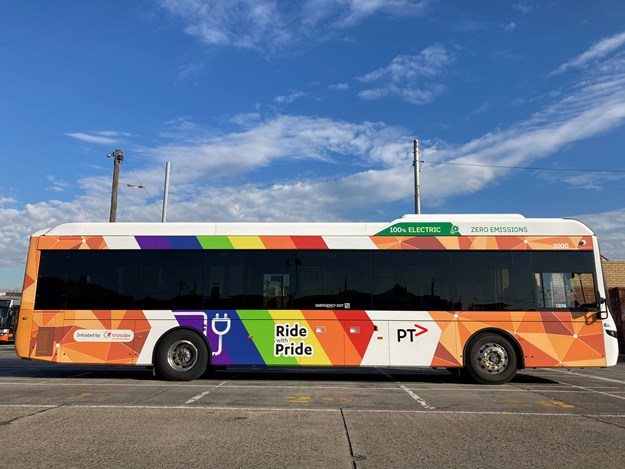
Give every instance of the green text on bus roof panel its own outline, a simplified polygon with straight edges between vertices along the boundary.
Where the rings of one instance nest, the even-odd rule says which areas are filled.
[[[458,227],[449,222],[432,223],[399,222],[379,232],[374,236],[460,236]]]

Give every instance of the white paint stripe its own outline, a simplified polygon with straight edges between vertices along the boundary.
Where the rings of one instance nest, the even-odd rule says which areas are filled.
[[[195,396],[185,402],[185,404],[189,404],[194,402],[200,399],[209,394],[210,394],[211,390],[208,390]],[[215,389],[219,388],[224,385],[227,381],[224,381],[214,388]]]
[[[575,388],[580,389],[594,393],[595,393],[607,396],[625,400],[625,396],[619,396],[615,394],[594,390],[577,385],[570,384],[570,386]]]
[[[401,389],[407,393],[424,408],[430,410],[434,410],[435,408],[431,406],[423,399],[404,385],[402,385],[399,381],[395,380],[392,376],[383,369],[377,368],[379,371],[391,380],[393,380],[399,387]]]
[[[400,388],[404,390],[407,393],[424,408],[429,410],[433,410],[436,408],[434,407],[429,405],[428,403],[415,393],[403,385],[400,385]]]
[[[8,407],[11,408],[17,407],[36,408],[57,408],[62,406],[63,405],[45,404],[41,405],[37,404],[0,404],[0,408]]]
[[[562,374],[567,374],[587,378],[599,380],[616,383],[623,384],[625,385],[625,381],[616,379],[599,376],[591,375],[565,370],[553,369],[552,371]],[[569,383],[564,383],[567,384]]]
[[[193,397],[185,402],[185,404],[189,404],[194,402],[200,399],[206,395],[210,393],[210,391],[206,391]]]
[[[341,409],[315,408],[266,407],[228,407],[206,406],[192,406],[178,405],[174,406],[120,405],[92,405],[42,404],[36,405],[6,404],[0,404],[0,408],[9,407],[31,407],[69,409],[112,409],[127,410],[131,409],[142,410],[150,409],[159,410],[175,410],[184,409],[188,411],[248,411],[271,412],[306,412],[339,413]],[[464,415],[489,415],[555,417],[620,418],[625,418],[625,414],[591,414],[564,412],[526,412],[496,411],[456,411],[434,410],[403,410],[373,409],[342,409],[346,413],[380,413],[399,414]]]

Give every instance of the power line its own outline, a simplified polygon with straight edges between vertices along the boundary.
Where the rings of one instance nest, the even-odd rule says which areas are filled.
[[[127,167],[134,176],[139,183],[139,188],[145,191],[148,196],[148,197],[152,202],[159,210],[160,212],[161,208],[156,204],[156,202],[152,197],[143,183],[128,164],[128,160],[126,158],[125,162],[126,160]]]
[[[625,169],[592,169],[570,168],[559,168],[537,167],[528,167],[512,166],[500,165],[478,164],[463,163],[441,162],[435,162],[429,161],[428,164],[441,165],[466,166],[475,167],[485,167],[509,169],[531,170],[554,171],[582,172],[586,173],[591,172],[602,172],[621,173],[625,173]],[[420,161],[420,163],[425,163],[424,161]]]

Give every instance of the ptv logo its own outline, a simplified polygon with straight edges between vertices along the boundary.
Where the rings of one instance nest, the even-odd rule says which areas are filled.
[[[415,328],[401,329],[397,329],[397,338],[398,342],[402,342],[404,340],[409,340],[410,342],[414,342],[414,339],[419,336],[428,332],[428,329],[417,324],[414,324]]]

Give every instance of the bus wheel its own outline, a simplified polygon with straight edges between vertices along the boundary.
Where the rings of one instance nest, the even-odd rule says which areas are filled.
[[[188,330],[178,330],[169,334],[163,339],[158,348],[155,359],[155,364],[158,370],[158,373],[168,380],[175,381],[189,381],[200,377],[206,370],[208,363],[208,347],[202,338],[197,334]]]
[[[507,339],[500,335],[492,333],[486,333],[479,336],[472,340],[468,348],[468,359],[466,362],[466,371],[473,380],[483,384],[503,384],[508,382],[515,376],[517,369],[517,358],[513,347]]]

